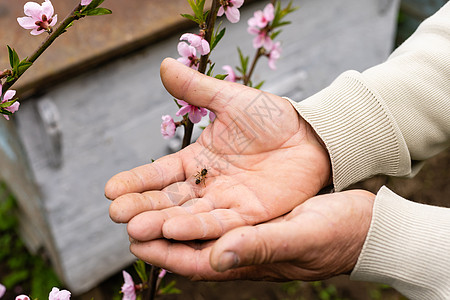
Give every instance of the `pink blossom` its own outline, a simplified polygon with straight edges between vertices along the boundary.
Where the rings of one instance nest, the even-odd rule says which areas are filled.
[[[214,112],[210,111],[209,112],[209,118],[212,123],[215,119],[216,117],[216,116]]]
[[[89,5],[92,1],[93,0],[81,0],[81,5],[86,6],[84,5]]]
[[[30,298],[28,296],[24,295],[18,295],[20,296],[16,296],[15,300],[30,300]]]
[[[170,115],[163,115],[162,118],[163,121],[161,125],[161,133],[163,136],[163,138],[167,139],[173,137],[175,134],[176,126],[173,119]]]
[[[270,3],[266,5],[263,11],[260,10],[255,12],[253,17],[248,20],[248,24],[249,26],[247,31],[251,34],[256,36],[253,41],[253,47],[257,49],[263,46],[268,52],[272,47],[273,41],[269,38],[268,32],[270,31],[269,24],[274,18],[274,6]]]
[[[49,294],[49,300],[70,300],[71,294],[70,292],[66,290],[61,290],[61,292],[58,288],[54,287],[53,287],[51,292]]]
[[[6,91],[0,103],[4,103],[9,101],[15,96],[16,92],[15,90],[10,90]],[[20,103],[17,101],[10,106],[5,108],[2,108],[12,113],[15,113],[19,108]],[[0,85],[0,98],[2,94],[2,85]],[[7,121],[8,119],[9,121],[9,116],[7,115],[3,115]]]
[[[124,283],[122,286],[121,290],[123,294],[123,300],[135,300],[136,298],[135,285],[133,280],[130,274],[125,271],[123,271]]]
[[[40,5],[34,2],[27,2],[24,6],[24,12],[27,17],[22,17],[16,18],[20,26],[26,29],[32,29],[31,34],[34,35],[38,35],[46,31],[50,33],[52,31],[51,27],[57,23],[57,15],[53,16],[54,12],[53,6],[50,0],[46,0]]]
[[[165,277],[164,276],[167,274],[167,270],[163,269],[161,269],[159,274],[158,277],[159,278],[161,279]]]
[[[268,35],[266,30],[259,30],[258,28],[254,27],[250,27],[249,26],[248,31],[251,35],[252,34],[257,36],[253,39],[253,47],[256,49],[263,47],[267,50],[268,50],[269,52],[272,47],[273,42],[271,38]]]
[[[224,80],[232,82],[236,82],[237,77],[232,67],[228,65],[226,65],[221,68],[226,71],[227,76]]]
[[[255,12],[254,11],[254,16],[248,20],[248,25],[251,27],[256,27],[261,29],[265,28],[268,24],[269,22],[273,21],[274,17],[274,6],[270,3],[268,4],[267,4],[263,11],[259,10]]]
[[[268,56],[269,57],[269,61],[268,63],[269,67],[273,70],[277,69],[276,68],[275,62],[279,59],[281,55],[281,51],[282,51],[280,42],[275,42],[277,43],[274,43],[270,52]]]
[[[2,298],[6,292],[6,287],[4,285],[0,284],[0,298]]]
[[[199,59],[196,55],[196,50],[194,47],[187,44],[183,42],[182,42],[178,44],[178,51],[181,56],[181,57],[177,59],[180,62],[191,68],[196,70],[198,69]]]
[[[180,38],[181,41],[185,41],[189,42],[190,46],[194,47],[200,54],[201,55],[205,55],[209,53],[210,51],[210,47],[208,42],[204,38],[199,35],[194,34],[190,33],[184,33]]]
[[[182,100],[177,100],[178,104],[182,106],[176,114],[178,116],[183,116],[187,114],[191,122],[195,124],[195,123],[199,123],[201,121],[202,117],[206,116],[208,112],[205,108],[203,108],[188,104],[188,103]]]
[[[231,23],[235,23],[239,22],[240,18],[240,13],[238,9],[239,8],[243,5],[244,1],[245,0],[220,0],[221,7],[219,8],[217,16],[222,16],[225,12],[225,14],[227,18]]]

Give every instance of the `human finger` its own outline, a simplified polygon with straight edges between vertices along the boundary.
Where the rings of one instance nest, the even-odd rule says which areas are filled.
[[[162,227],[162,233],[165,238],[182,241],[198,239],[204,239],[202,240],[218,238],[231,229],[248,224],[241,214],[232,209],[213,209],[215,210],[205,212],[193,211],[193,213],[187,214],[180,214],[171,218],[166,220]],[[201,207],[200,205],[196,205],[197,209]],[[204,209],[208,209],[206,205]]]
[[[210,264],[214,270],[221,272],[234,268],[245,266],[266,264],[289,261],[301,258],[308,250],[312,249],[312,244],[317,240],[315,234],[314,226],[308,226],[307,221],[300,225],[290,221],[283,221],[253,226],[248,226],[237,228],[229,232],[219,239],[213,247],[210,258]]]
[[[117,223],[127,223],[130,219],[139,214],[147,211],[160,210],[182,204],[195,197],[195,192],[192,188],[192,184],[185,182],[178,182],[170,185],[161,191],[149,191],[142,193],[129,193],[118,197],[112,202],[109,209],[109,213],[112,220]]]
[[[145,241],[152,240],[163,237],[163,227],[165,223],[173,219],[184,216],[190,216],[206,212],[211,210],[211,204],[208,204],[209,201],[202,199],[192,199],[188,201],[197,203],[194,205],[175,206],[161,210],[150,211],[146,211],[135,216],[129,221],[127,228],[128,233],[134,240]],[[198,229],[196,222],[180,223],[175,223],[175,225],[186,230],[179,231],[177,237],[183,241],[197,239],[195,238],[191,238],[192,234],[189,229],[190,227],[198,235]],[[181,222],[185,220],[185,218],[181,218]],[[183,237],[182,232],[187,235]]]
[[[182,99],[190,104],[210,109],[219,114],[223,108],[228,105],[224,105],[239,94],[240,99],[254,99],[260,92],[260,91],[246,87],[242,85],[226,81],[216,79],[212,77],[204,75],[186,66],[171,58],[167,58],[161,63],[160,73],[162,82],[168,92],[178,99]],[[248,97],[245,96],[247,93]]]
[[[229,279],[229,275],[214,271],[209,264],[210,247],[208,247],[212,242],[201,244],[197,244],[193,242],[186,243],[182,242],[175,242],[163,239],[159,239],[145,242],[132,242],[130,245],[130,251],[137,257],[153,265],[161,267],[171,272],[188,277],[194,280],[199,280],[203,279],[214,280]]]
[[[148,164],[126,171],[117,174],[108,181],[105,186],[105,196],[109,199],[113,200],[122,195],[129,193],[138,193],[150,190],[160,190],[172,183],[185,180],[185,175],[182,161],[179,152],[175,153],[161,158],[152,163]]]

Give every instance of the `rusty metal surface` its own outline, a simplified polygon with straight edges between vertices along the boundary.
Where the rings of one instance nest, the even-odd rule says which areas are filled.
[[[78,21],[65,33],[39,58],[35,64],[13,87],[18,90],[21,96],[34,93],[39,93],[40,88],[44,89],[49,87],[51,83],[60,81],[62,77],[71,77],[99,64],[155,41],[183,25],[183,20],[180,16],[181,12],[189,12],[189,7],[186,0],[172,0],[168,1],[154,0],[107,0],[101,5],[112,10],[113,15],[87,17]],[[0,0],[0,69],[2,70],[9,67],[9,63],[6,44],[16,49],[21,59],[29,56],[44,41],[46,33],[33,37],[29,32],[18,25],[16,18],[24,16],[23,6],[28,0]],[[58,24],[78,4],[79,0],[53,0],[52,2],[58,15]]]

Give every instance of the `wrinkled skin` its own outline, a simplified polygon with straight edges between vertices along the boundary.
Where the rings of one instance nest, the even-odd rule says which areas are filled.
[[[216,114],[216,120],[207,127],[196,142],[180,151],[157,160],[153,163],[117,174],[106,183],[105,194],[109,199],[114,200],[110,207],[110,216],[115,222],[128,223],[128,234],[135,240],[146,241],[163,237],[178,240],[213,239],[238,226],[255,224],[267,221],[289,212],[296,206],[314,195],[330,182],[330,160],[327,152],[313,130],[298,114],[288,101],[280,97],[234,83],[219,80],[205,76],[171,59],[166,59],[161,65],[161,79],[167,90],[175,97],[194,105],[208,108]],[[207,177],[199,184],[195,184],[196,175],[203,167],[208,169]]]
[[[327,151],[309,124],[302,119],[288,101],[277,96],[234,83],[214,79],[200,74],[171,59],[166,59],[161,65],[161,79],[166,88],[175,98],[212,110],[217,116],[215,121],[207,127],[195,143],[174,154],[166,156],[150,164],[117,174],[106,183],[105,194],[111,201],[110,216],[114,222],[126,223],[131,243],[130,249],[138,257],[150,263],[196,280],[262,279],[283,280],[299,279],[316,280],[351,271],[356,263],[370,224],[374,195],[364,191],[351,191],[314,197],[319,190],[331,182],[331,167]],[[207,174],[199,184],[194,183],[203,167],[207,169]]]
[[[263,280],[321,280],[337,275],[350,273],[355,266],[363,245],[371,222],[372,208],[375,195],[361,190],[354,190],[337,193],[317,196],[296,207],[292,212],[269,222],[253,226],[246,226],[233,229],[217,240],[201,242],[178,242],[162,239],[144,242],[132,241],[130,249],[138,257],[146,261],[195,280],[225,280],[240,279]]]

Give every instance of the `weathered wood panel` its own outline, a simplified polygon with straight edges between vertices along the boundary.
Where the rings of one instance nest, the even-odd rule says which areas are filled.
[[[31,205],[41,207],[50,231],[49,240],[53,240],[51,256],[62,277],[74,293],[83,292],[132,261],[134,257],[129,254],[125,226],[113,224],[108,217],[109,202],[103,197],[103,187],[108,178],[117,172],[146,163],[167,153],[168,142],[160,137],[159,128],[162,114],[174,113],[177,109],[161,84],[159,78],[159,64],[165,56],[177,57],[176,46],[179,35],[152,45],[142,52],[116,61],[59,85],[42,97],[24,103],[16,116],[20,137],[26,150],[33,179],[40,193],[40,197],[17,196],[23,201],[38,202]],[[386,59],[392,48],[394,35],[398,1],[350,0],[333,1],[319,0],[293,1],[301,8],[289,18],[294,22],[279,36],[283,43],[283,57],[279,60],[277,72],[270,71],[264,58],[258,67],[255,82],[265,79],[267,83],[262,89],[300,100],[328,85],[337,75],[348,69],[363,70]],[[236,25],[227,24],[227,34],[219,48],[212,54],[212,59],[217,62],[216,73],[225,64],[237,65],[236,45],[240,45],[244,52],[253,53],[251,39],[246,31],[246,20],[252,16],[253,10],[262,7],[257,3],[242,10],[242,22]],[[59,122],[57,127],[61,129],[61,166],[53,167],[46,152],[49,143],[45,144],[36,105],[45,99],[49,99],[56,105]],[[33,183],[19,180],[24,186]]]

